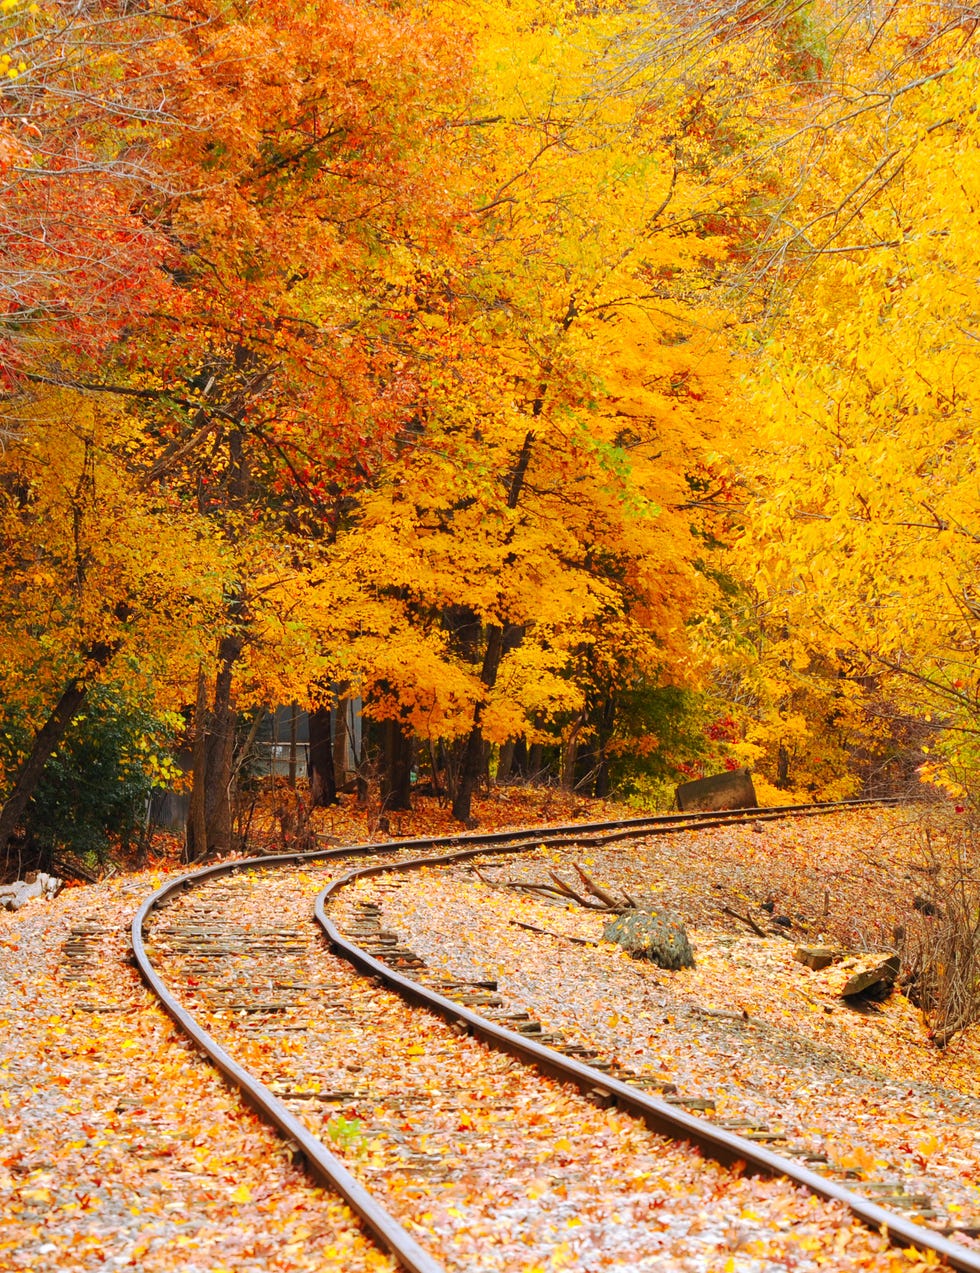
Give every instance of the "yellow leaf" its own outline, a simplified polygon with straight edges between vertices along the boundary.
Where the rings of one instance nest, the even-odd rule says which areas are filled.
[[[246,1185],[242,1184],[232,1191],[231,1196],[231,1200],[236,1203],[241,1204],[247,1203],[251,1200],[252,1194],[250,1188]]]

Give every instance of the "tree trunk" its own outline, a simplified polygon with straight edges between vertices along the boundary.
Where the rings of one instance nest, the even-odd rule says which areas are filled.
[[[390,719],[382,722],[381,733],[382,756],[381,761],[381,792],[382,806],[385,811],[411,809],[411,775],[412,737],[403,727],[400,721]]]
[[[206,783],[206,748],[208,716],[207,685],[203,667],[199,667],[195,713],[195,728],[192,752],[192,787],[190,799],[184,857],[186,862],[192,862],[206,853],[207,835],[204,795]]]
[[[577,765],[580,747],[579,738],[582,729],[586,722],[586,712],[581,712],[572,726],[561,748],[561,784],[563,789],[568,792],[575,791]]]
[[[323,807],[338,804],[334,756],[331,738],[331,710],[320,705],[309,712],[309,769],[311,807]]]
[[[204,713],[196,720],[195,762],[192,779],[191,808],[187,852],[190,860],[198,860],[209,855],[223,855],[231,852],[233,835],[232,792],[234,769],[234,748],[237,717],[232,697],[233,668],[244,647],[242,635],[232,633],[223,637],[220,646],[213,705],[209,710],[206,704],[206,693],[198,698],[198,712],[204,704]]]
[[[470,824],[472,797],[476,784],[485,772],[486,760],[481,721],[485,702],[481,701],[475,705],[473,723],[466,745],[460,776],[454,796],[452,812],[455,819],[466,824]],[[508,625],[490,625],[487,630],[486,645],[481,673],[481,681],[486,690],[493,690],[501,660],[505,651],[505,630],[516,645],[520,640],[524,628]],[[506,506],[512,510],[516,509],[529,465],[535,434],[529,430],[525,436],[517,462],[509,484]]]
[[[609,794],[610,780],[608,749],[614,727],[616,703],[615,695],[609,693],[602,701],[601,710],[590,712],[590,718],[595,727],[595,731],[587,744],[579,748],[576,770],[576,790],[588,789],[593,797],[604,798]]]
[[[598,754],[593,794],[598,798],[605,798],[610,792],[610,777],[609,748],[616,722],[617,699],[615,693],[608,693],[603,707],[598,744]]]
[[[783,790],[787,789],[789,785],[788,774],[789,776],[789,753],[785,746],[780,745],[778,749],[777,758],[777,778],[776,785],[778,789]]]
[[[333,750],[334,788],[335,793],[347,784],[347,772],[356,770],[357,760],[353,753],[352,741],[349,736],[350,699],[342,696],[338,698],[334,714],[336,725],[334,733]]]
[[[298,724],[299,708],[297,703],[293,702],[290,707],[289,742],[288,765],[288,784],[291,790],[295,792],[297,779],[298,735]]]
[[[208,852],[218,855],[226,854],[232,850],[232,788],[235,730],[237,715],[232,698],[233,665],[241,653],[244,644],[239,636],[225,636],[221,643],[210,734],[208,739],[207,776],[205,795]]]
[[[569,793],[574,792],[576,785],[576,769],[579,751],[579,744],[577,738],[571,738],[562,746],[561,759],[561,785],[563,790]]]
[[[363,722],[360,754],[358,758],[356,776],[356,795],[358,808],[367,808],[370,800],[370,784],[373,773],[375,724],[370,718],[364,717]]]
[[[473,724],[466,742],[459,778],[454,796],[452,811],[454,818],[464,823],[470,822],[472,797],[475,787],[484,773],[485,750],[481,724],[484,703],[479,702],[475,705]],[[488,629],[487,641],[481,673],[481,681],[488,690],[493,689],[503,652],[503,629],[494,624]]]
[[[507,782],[511,775],[515,754],[516,740],[509,740],[500,746],[497,771],[497,779],[498,785]]]

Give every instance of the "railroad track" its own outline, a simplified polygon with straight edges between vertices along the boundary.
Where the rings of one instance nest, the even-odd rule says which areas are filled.
[[[604,1254],[641,1270],[679,1249],[707,1268],[727,1243],[780,1242],[785,1238],[752,1208],[752,1182],[702,1162],[692,1175],[690,1150],[663,1141],[688,1142],[719,1164],[745,1163],[749,1172],[786,1180],[848,1210],[871,1229],[887,1231],[894,1243],[936,1253],[951,1267],[980,1273],[980,1255],[766,1147],[764,1131],[752,1139],[697,1116],[656,1086],[559,1037],[547,1038],[528,1014],[508,1012],[491,983],[456,982],[433,974],[383,926],[383,890],[398,887],[398,872],[485,855],[604,843],[638,835],[824,813],[878,802],[847,803],[706,815],[673,815],[470,836],[385,843],[219,864],[174,880],[145,901],[133,922],[133,949],[141,972],[173,1018],[300,1151],[315,1176],[345,1197],[380,1243],[411,1273],[527,1267],[556,1247],[555,1230],[574,1232],[584,1214]],[[354,881],[374,878],[375,898],[361,902],[343,934],[327,915],[327,902]],[[660,1211],[665,1162],[684,1185],[684,1200],[672,1199],[666,1231]],[[312,894],[319,891],[314,907],[333,954],[309,923]],[[430,1250],[433,1224],[445,1238],[437,1257]]]

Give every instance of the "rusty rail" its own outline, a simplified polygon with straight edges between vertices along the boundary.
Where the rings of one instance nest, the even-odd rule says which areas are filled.
[[[384,1249],[391,1252],[408,1273],[444,1273],[443,1269],[349,1172],[342,1162],[293,1115],[272,1091],[236,1062],[206,1030],[180,1004],[151,965],[143,940],[143,924],[151,911],[172,896],[195,884],[243,869],[297,863],[297,855],[278,855],[219,864],[184,875],[157,890],[142,903],[132,922],[132,948],[137,967],[150,989],[155,993],[169,1016],[213,1062],[233,1087],[237,1088],[250,1106],[299,1148],[312,1175],[322,1184],[339,1193]],[[330,852],[313,856],[331,856]]]
[[[714,1125],[544,1045],[490,1021],[462,1005],[402,975],[343,937],[330,920],[325,909],[328,898],[341,888],[359,878],[455,862],[477,856],[486,849],[467,849],[444,855],[434,855],[391,864],[377,864],[353,870],[331,882],[317,897],[314,911],[334,950],[366,975],[378,978],[411,1004],[426,1009],[459,1026],[494,1049],[505,1052],[555,1078],[572,1083],[588,1095],[600,1096],[643,1121],[651,1130],[675,1140],[684,1140],[697,1146],[703,1154],[723,1164],[743,1163],[751,1173],[785,1177],[823,1198],[842,1202],[860,1221],[875,1231],[885,1230],[893,1244],[934,1252],[961,1273],[980,1273],[980,1255],[857,1194],[843,1186],[726,1129]]]
[[[145,949],[142,927],[151,912],[179,892],[225,874],[332,859],[395,853],[412,848],[444,848],[450,851],[391,863],[375,863],[348,872],[327,886],[315,900],[315,914],[335,951],[369,976],[378,977],[408,1001],[456,1023],[485,1042],[549,1074],[616,1103],[661,1134],[696,1144],[705,1154],[727,1165],[737,1161],[760,1173],[784,1176],[824,1198],[840,1200],[864,1223],[876,1230],[885,1229],[893,1242],[936,1253],[961,1273],[980,1273],[980,1258],[969,1250],[749,1141],[652,1097],[593,1068],[502,1027],[401,975],[342,937],[324,911],[327,897],[356,878],[453,862],[491,852],[515,852],[587,842],[609,842],[649,832],[664,833],[750,821],[765,821],[895,803],[891,800],[862,800],[766,809],[660,815],[624,820],[540,827],[517,831],[399,840],[227,861],[184,874],[155,891],[142,903],[131,924],[134,959],[142,977],[174,1021],[212,1061],[249,1104],[299,1147],[313,1175],[344,1198],[377,1240],[410,1273],[443,1273],[442,1268],[353,1177],[340,1160],[304,1127],[266,1086],[244,1069],[181,1006],[154,969]]]

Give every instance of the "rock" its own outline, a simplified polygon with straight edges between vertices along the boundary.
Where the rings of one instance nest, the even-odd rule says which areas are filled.
[[[648,959],[664,969],[675,969],[694,966],[694,958],[686,931],[681,920],[665,911],[645,911],[636,909],[627,911],[604,926],[603,939],[619,944],[637,959]]]
[[[783,915],[775,915],[772,920],[773,924],[788,928],[793,926],[793,921],[789,916]]]
[[[813,946],[798,946],[794,953],[794,958],[813,970],[818,971],[830,965],[843,957],[843,952],[838,948],[817,945]]]
[[[59,892],[63,882],[60,878],[53,876],[43,872],[39,872],[36,878],[38,883],[42,885],[44,896],[49,898],[53,897]]]
[[[63,880],[40,871],[33,882],[18,880],[11,884],[0,887],[0,907],[16,912],[23,907],[27,901],[37,898],[52,898],[62,886]]]
[[[852,997],[863,993],[877,986],[880,993],[889,993],[894,984],[900,970],[900,960],[898,955],[894,953],[883,954],[879,952],[856,960],[846,981],[840,991],[841,997]]]

